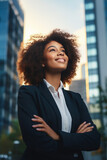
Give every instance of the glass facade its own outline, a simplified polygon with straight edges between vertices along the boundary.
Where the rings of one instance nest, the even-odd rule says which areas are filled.
[[[85,8],[86,10],[93,9],[94,9],[94,5],[93,2],[89,2],[85,4]]]
[[[107,34],[107,0],[104,0],[104,6],[105,6],[105,23],[106,23],[106,34]],[[106,36],[107,36],[107,35]]]
[[[16,105],[18,85],[17,75],[16,68],[17,53],[19,49],[21,43],[23,39],[23,29],[24,15],[18,2],[18,0],[8,1],[10,0],[0,0],[0,104],[0,133],[2,129],[2,128],[7,129],[7,132],[12,119],[16,117],[17,109]]]
[[[86,14],[86,19],[87,21],[94,20],[95,19],[95,15],[92,13],[88,14]]]
[[[102,105],[100,104],[98,100],[102,100],[100,98],[101,94],[99,91],[99,87],[103,88],[104,92],[106,88],[105,84],[107,75],[107,69],[106,71],[107,66],[107,62],[106,64],[107,58],[107,0],[84,0],[85,10],[85,20],[86,28],[87,46],[87,50],[88,68],[89,88],[89,102],[88,107],[89,105],[90,114],[94,122],[97,126],[98,127],[102,127],[98,125],[99,121],[102,126],[102,118],[104,127],[103,129],[105,132],[106,128],[106,123],[104,122],[107,120],[104,115],[104,111],[102,107],[101,106],[106,105],[102,103]],[[105,154],[104,152],[98,155],[92,156],[92,154],[89,155],[89,158],[86,157],[86,159],[102,159],[103,156],[101,155]],[[103,159],[106,159],[105,156]]]
[[[93,0],[85,0],[85,17],[86,25],[87,41],[87,50],[88,62],[88,66],[89,82],[89,91],[90,103],[95,103],[96,100],[99,96],[99,92],[98,88],[100,81],[99,83],[100,78],[99,77],[98,54],[97,39],[97,35],[96,31],[97,27],[96,22],[96,17],[95,13],[96,15],[95,8],[95,1]]]
[[[93,24],[89,25],[86,26],[86,31],[89,32],[94,32],[95,30],[95,25]]]

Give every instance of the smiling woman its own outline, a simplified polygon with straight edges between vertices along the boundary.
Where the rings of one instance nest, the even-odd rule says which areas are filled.
[[[44,63],[46,64],[41,64],[45,66],[46,66],[46,70],[49,72],[50,71],[52,73],[64,71],[67,67],[68,61],[68,56],[66,55],[64,47],[59,43],[55,41],[52,41],[46,45],[44,51]]]
[[[76,73],[77,64],[80,59],[80,55],[79,55],[75,37],[69,33],[63,32],[59,30],[55,30],[50,34],[42,39],[36,40],[33,36],[32,42],[28,43],[28,45],[20,49],[17,65],[20,80],[25,82],[29,85],[23,85],[19,88],[18,101],[18,117],[23,139],[27,147],[23,156],[21,160],[83,160],[82,151],[89,151],[94,150],[99,148],[100,142],[100,136],[97,130],[95,125],[92,121],[86,106],[79,94],[74,92],[65,90],[63,86],[67,83],[70,83],[72,79]]]
[[[61,79],[63,82],[63,84],[67,83],[69,84],[70,83],[72,78],[76,75],[77,63],[78,63],[80,59],[80,55],[78,51],[76,40],[76,38],[75,36],[65,32],[63,32],[58,29],[56,29],[49,35],[38,40],[37,39],[37,38],[33,36],[24,48],[22,47],[19,52],[17,63],[17,68],[19,76],[20,84],[24,83],[23,82],[23,81],[28,84],[32,84],[37,85],[42,81],[45,76],[47,66],[46,64],[43,68],[43,61],[46,61],[45,57],[49,51],[51,53],[47,55],[49,56],[50,55],[55,56],[53,53],[57,53],[62,49],[61,53],[65,51],[64,56],[60,55],[61,59],[62,57],[66,58],[67,55],[68,59],[68,64],[66,70],[61,73]],[[56,64],[58,64],[59,63],[55,63],[54,70],[56,66]],[[56,55],[56,57],[57,58],[59,58],[59,56]],[[46,47],[49,50],[46,51]],[[47,52],[45,53],[44,55],[44,52]],[[60,60],[56,61],[57,62]]]

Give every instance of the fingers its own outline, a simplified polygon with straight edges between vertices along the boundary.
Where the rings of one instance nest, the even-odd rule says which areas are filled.
[[[60,137],[48,124],[40,117],[36,115],[32,115],[35,117],[31,119],[33,122],[37,122],[40,124],[35,124],[31,126],[36,129],[38,131],[44,132],[48,134],[48,136],[49,136],[55,140],[59,140],[60,138]]]
[[[78,130],[80,130],[86,123],[86,121],[84,122],[79,126]]]
[[[91,129],[95,128],[93,126],[89,128],[84,132],[89,132],[93,130]]]
[[[40,117],[36,115],[32,115],[36,118],[33,118],[30,120],[41,123],[45,123],[45,121]]]
[[[90,123],[83,122],[78,128],[76,132],[79,133],[83,133],[93,131],[91,130],[95,127],[93,126],[89,126],[92,124]]]
[[[46,131],[45,128],[36,128],[36,130],[40,131],[44,131],[45,132]]]
[[[84,125],[83,126],[80,130],[83,131],[84,130],[92,124],[88,123]]]
[[[36,115],[32,115],[36,118],[33,118],[31,119],[32,121],[40,123],[41,124],[37,124],[31,126],[34,128],[36,128],[36,130],[41,131],[45,131],[46,129],[46,124],[44,120],[40,117]]]
[[[32,121],[37,122],[44,123],[43,120],[39,119],[32,118]]]
[[[84,129],[79,131],[81,133],[89,132],[92,131],[93,127],[93,126],[89,127],[88,127]]]
[[[39,116],[35,115],[32,115],[36,118],[38,118],[43,119]]]
[[[44,125],[42,124],[35,124],[37,125],[33,125],[31,126],[35,128],[38,127],[44,127]]]

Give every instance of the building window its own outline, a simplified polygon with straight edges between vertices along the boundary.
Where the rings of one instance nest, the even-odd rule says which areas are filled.
[[[95,15],[92,13],[90,14],[86,14],[86,21],[94,20],[95,19]]]
[[[89,83],[92,82],[98,82],[98,75],[89,75]]]
[[[97,56],[88,56],[88,62],[97,61]]]
[[[94,97],[92,98],[97,97],[99,96],[99,89],[97,88],[95,89],[90,89],[89,91],[89,95],[91,98]]]
[[[95,31],[95,25],[94,24],[92,25],[88,25],[86,26],[86,30],[87,32],[91,32]]]
[[[94,62],[88,62],[88,68],[90,69],[94,69],[98,67],[98,65],[96,61]]]
[[[92,82],[94,83],[89,83],[89,88],[91,89],[95,88],[98,88],[99,84],[98,82]]]
[[[94,3],[90,2],[91,3],[86,3],[85,5],[85,9],[88,10],[89,9],[93,9],[94,7]]]
[[[96,37],[94,36],[92,37],[87,37],[87,44],[94,43],[96,43]]]
[[[88,73],[89,75],[93,75],[98,74],[98,69],[88,69]]]
[[[89,57],[90,56],[93,56],[97,55],[97,52],[96,48],[92,48],[94,49],[88,49],[87,53]]]

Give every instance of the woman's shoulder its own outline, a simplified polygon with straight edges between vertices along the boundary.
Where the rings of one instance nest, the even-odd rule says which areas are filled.
[[[19,88],[19,93],[22,92],[27,92],[32,93],[37,92],[37,86],[33,85],[21,85]]]
[[[80,93],[69,90],[64,90],[67,91],[72,97],[77,98],[81,98],[81,97]]]

